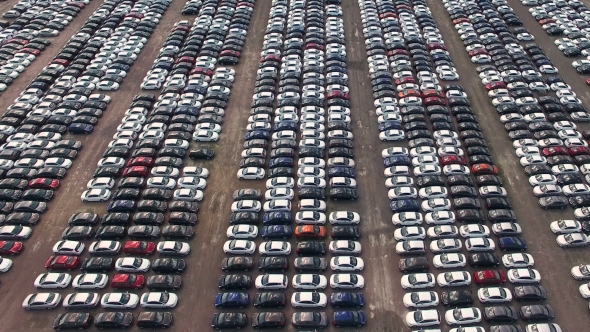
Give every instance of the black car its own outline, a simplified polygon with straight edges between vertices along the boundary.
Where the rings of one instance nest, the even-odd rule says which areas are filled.
[[[97,328],[101,329],[110,328],[125,329],[131,327],[133,324],[133,314],[130,312],[103,312],[96,315],[94,324]]]
[[[286,320],[286,315],[282,312],[259,312],[253,314],[252,319],[252,325],[255,329],[268,328],[281,328],[285,326]]]
[[[259,308],[283,308],[286,304],[286,295],[281,292],[263,292],[259,293],[256,293],[253,298],[253,303],[254,307]]]
[[[38,177],[57,179],[61,179],[65,177],[67,172],[65,168],[55,167],[45,167],[40,169],[39,169],[36,174],[37,178]]]
[[[515,287],[513,292],[514,298],[518,301],[541,301],[547,299],[547,293],[545,289],[541,286],[533,285],[528,285],[524,286],[519,286]]]
[[[512,322],[517,321],[518,317],[516,309],[510,306],[491,306],[489,307],[485,307],[483,311],[483,317],[486,321],[491,322]]]
[[[192,226],[176,225],[170,225],[162,227],[162,236],[166,239],[191,239],[194,235],[194,229]]]
[[[247,275],[239,274],[231,274],[229,275],[222,275],[218,281],[218,288],[222,290],[249,289],[252,285],[252,280],[251,276]]]
[[[199,206],[197,202],[176,201],[172,201],[168,206],[169,211],[174,212],[198,212],[199,208]]]
[[[181,288],[182,280],[180,276],[176,275],[163,274],[161,275],[153,275],[149,277],[146,282],[147,288],[152,291],[173,291]]]
[[[469,254],[467,259],[470,266],[475,267],[498,267],[500,264],[500,259],[496,254],[492,253],[473,253]]]
[[[547,304],[538,304],[534,305],[530,305],[522,306],[519,311],[520,316],[523,320],[528,321],[549,321],[555,318],[555,314],[553,308]]]
[[[440,297],[441,299],[441,303],[445,306],[449,307],[449,306],[453,307],[464,306],[471,306],[473,303],[472,292],[468,290],[454,290],[452,291],[448,291],[442,292]]]
[[[65,240],[87,240],[93,237],[94,233],[94,232],[91,226],[72,226],[74,227],[70,227],[66,228],[62,234],[62,239]]]
[[[90,258],[85,258],[81,265],[81,270],[87,273],[90,272],[107,272],[111,270],[114,266],[114,262],[113,258],[109,257],[94,257]]]
[[[494,223],[507,222],[516,222],[516,217],[515,212],[509,209],[494,209],[496,210],[492,210],[488,211],[488,217],[490,221],[490,222]],[[565,200],[566,205],[567,207],[567,200]]]
[[[243,327],[246,327],[248,323],[248,319],[245,313],[229,312],[223,312],[221,313],[215,313],[211,321],[211,326],[215,329],[228,329],[232,328],[235,329],[239,329]]]
[[[358,226],[340,225],[336,225],[338,226],[333,226],[331,232],[331,237],[336,240],[358,240],[360,237],[360,229]]]
[[[313,312],[296,312],[293,316],[292,323],[295,328],[308,328],[313,329],[322,328],[326,328],[328,324],[328,320],[327,316],[325,312]]]
[[[168,218],[168,222],[173,225],[189,225],[193,226],[196,225],[197,221],[197,215],[196,213],[186,212],[171,212]]]
[[[177,273],[182,272],[186,269],[186,264],[184,260],[179,258],[158,258],[152,263],[151,268],[153,272],[160,273]]]
[[[490,332],[525,332],[525,331],[521,326],[517,325],[493,325],[495,326],[490,326]]]
[[[192,150],[189,153],[189,158],[194,159],[212,159],[214,156],[214,151],[210,149],[206,148],[200,148]]]
[[[326,243],[319,241],[301,241],[296,243],[296,251],[299,256],[307,256],[309,255],[314,256],[321,255],[325,255],[326,251]]]
[[[258,269],[263,272],[269,272],[274,271],[283,272],[287,270],[289,265],[287,257],[260,257],[258,264]]]
[[[121,226],[103,226],[98,228],[96,232],[95,237],[100,240],[118,240],[124,237],[125,237],[126,231],[125,227]]]
[[[328,194],[329,197],[333,200],[354,200],[358,199],[358,193],[356,189],[352,188],[331,188]]]
[[[408,273],[409,272],[426,272],[429,268],[429,263],[427,258],[423,257],[408,257],[400,259],[398,266],[399,266],[400,271]]]
[[[235,271],[248,271],[254,267],[254,261],[252,257],[237,256],[235,257],[224,258],[222,262],[221,267],[224,272]]]
[[[312,199],[325,200],[326,197],[325,190],[317,188],[305,187],[307,188],[300,188],[298,194],[298,198],[301,199]]]
[[[55,319],[53,323],[53,327],[55,330],[74,329],[82,329],[90,327],[93,320],[92,314],[88,313],[81,313],[69,312],[67,313],[59,314]]]
[[[154,312],[148,311],[150,312],[141,312],[138,317],[136,325],[140,328],[166,328],[171,326],[173,322],[173,318],[172,313],[168,312]]]
[[[246,224],[257,224],[259,221],[259,214],[255,212],[234,212],[230,215],[229,222],[231,225]]]
[[[103,216],[101,220],[101,224],[104,225],[123,225],[128,223],[131,219],[131,215],[128,213],[115,212],[117,213],[108,213]]]
[[[151,212],[138,212],[133,215],[132,220],[135,224],[140,225],[161,225],[164,221],[165,218],[163,213]]]
[[[91,213],[83,212],[81,213],[77,213],[72,215],[68,220],[68,224],[72,226],[81,225],[93,225],[97,223],[99,219],[99,215],[94,213]]]
[[[234,201],[243,200],[259,200],[262,198],[262,194],[260,190],[256,189],[241,189],[234,191],[233,196]]]
[[[142,177],[127,177],[129,178],[124,178],[119,181],[118,183],[118,187],[119,189],[126,188],[140,188],[144,186],[146,180]]]
[[[542,209],[565,209],[568,205],[568,201],[565,197],[559,196],[550,196],[548,197],[543,197],[539,199],[539,205],[540,205]]]

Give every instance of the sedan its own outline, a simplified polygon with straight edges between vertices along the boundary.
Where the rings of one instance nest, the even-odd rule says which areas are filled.
[[[253,241],[245,240],[229,240],[224,243],[223,250],[226,254],[249,255],[255,254],[256,246]]]
[[[480,309],[473,307],[467,308],[461,308],[449,310],[445,313],[445,318],[446,322],[450,325],[459,325],[479,323],[482,319],[482,315]]]

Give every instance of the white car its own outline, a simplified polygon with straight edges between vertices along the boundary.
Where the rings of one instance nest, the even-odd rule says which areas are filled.
[[[107,285],[108,281],[108,276],[105,274],[99,274],[91,273],[89,274],[82,274],[75,277],[72,283],[73,289],[102,289]]]
[[[135,273],[146,272],[150,269],[151,265],[150,261],[144,258],[126,257],[123,258],[119,258],[115,263],[115,268],[117,271]]]
[[[263,179],[265,176],[265,171],[263,168],[253,167],[245,167],[247,168],[242,168],[238,170],[237,175],[238,179],[245,180],[256,180]],[[271,179],[267,181],[271,181],[273,179]]]
[[[433,291],[422,291],[420,292],[414,292],[406,293],[403,297],[403,301],[404,305],[408,308],[423,308],[436,307],[439,303],[439,297],[437,293]]]
[[[63,288],[67,288],[72,280],[71,275],[66,273],[46,273],[38,275],[34,282],[34,286],[37,288],[48,289]]]
[[[64,297],[63,304],[64,308],[69,309],[88,309],[95,308],[98,304],[100,300],[100,296],[98,293],[88,292],[77,292],[75,293],[69,294]]]
[[[237,225],[233,226],[229,226],[226,232],[227,237],[231,240],[236,239],[241,239],[252,240],[256,238],[258,234],[258,227],[253,225]]]
[[[468,252],[490,252],[495,250],[495,245],[494,241],[488,238],[484,237],[478,237],[476,238],[468,238],[465,242],[465,246]]]
[[[590,187],[587,185],[579,183],[575,184],[573,184],[567,185],[562,187],[562,193],[567,197],[579,195],[586,195],[590,193]]]
[[[586,280],[590,279],[590,265],[582,264],[572,267],[571,272],[571,274],[575,280]]]
[[[471,284],[471,276],[468,272],[464,271],[455,271],[451,272],[440,273],[437,277],[437,282],[440,287],[454,287],[467,286]]]
[[[447,238],[445,239],[439,239],[430,243],[430,249],[434,254],[440,253],[459,252],[462,248],[462,244],[459,239],[451,238]]]
[[[115,255],[119,253],[122,247],[120,243],[115,241],[102,240],[104,241],[95,241],[90,245],[88,250],[91,255]]]
[[[360,258],[352,256],[339,256],[331,258],[330,262],[330,266],[331,270],[336,271],[343,272],[347,272],[356,271],[354,272],[362,271],[364,267],[364,261]]]
[[[175,293],[163,292],[150,292],[144,293],[141,297],[140,302],[140,306],[144,308],[157,309],[166,309],[173,308],[177,305],[178,301],[178,297]]]
[[[497,235],[505,234],[509,233],[513,235],[517,235],[522,233],[522,229],[518,223],[508,222],[503,222],[501,223],[496,223],[492,225],[492,232]]]
[[[511,291],[507,288],[501,287],[488,287],[484,288],[480,288],[477,293],[478,299],[483,303],[501,303],[510,302],[512,299],[512,295]]]
[[[416,189],[412,187],[409,187],[405,186],[403,187],[399,187],[393,188],[388,191],[388,197],[390,200],[394,200],[410,198],[416,198],[418,193]]]
[[[430,187],[423,188],[419,190],[418,195],[421,199],[428,199],[443,198],[447,198],[448,194],[448,190],[444,187],[438,186],[428,186]]]
[[[301,211],[296,213],[295,218],[295,222],[298,224],[305,224],[322,225],[326,223],[326,215],[323,213],[315,211]]]
[[[437,269],[441,268],[445,269],[450,268],[460,268],[466,266],[466,258],[463,254],[455,253],[444,253],[442,254],[438,254],[433,257],[433,264]]]
[[[441,321],[441,317],[439,312],[433,308],[429,310],[419,310],[407,313],[405,318],[406,324],[410,327],[417,327],[436,326],[440,325]],[[433,331],[441,331],[434,329]],[[429,331],[428,329],[423,331]]]
[[[345,256],[351,255],[355,256],[360,254],[362,251],[362,247],[359,241],[341,240],[337,240],[335,241],[331,241],[329,245],[329,250],[332,254],[337,255],[347,255]]]
[[[445,319],[448,325],[464,325],[478,323],[482,321],[482,315],[480,309],[473,307],[467,308],[460,308],[448,310],[445,314]]]
[[[57,293],[34,293],[36,294],[31,294],[26,297],[22,303],[22,307],[26,310],[49,309],[53,309],[57,307],[61,302],[61,295]]]
[[[59,241],[54,245],[53,250],[54,254],[65,255],[76,255],[76,256],[80,255],[84,251],[85,247],[84,243],[76,241]]]
[[[160,255],[177,256],[185,256],[189,254],[191,250],[190,246],[187,242],[173,241],[163,241],[158,243],[157,247],[157,251]]]
[[[509,281],[514,284],[537,284],[541,281],[541,277],[538,271],[534,269],[526,268],[519,268],[513,269],[508,270],[507,276]]]
[[[359,214],[355,212],[345,211],[336,211],[329,214],[329,220],[330,224],[335,225],[358,225],[360,222],[360,216]]]
[[[558,234],[562,234],[575,233],[580,232],[581,228],[581,223],[575,220],[559,220],[550,223],[550,228],[553,233]]]
[[[263,275],[259,275],[255,280],[255,285],[256,289],[277,290],[286,289],[288,285],[288,277],[282,274],[267,274]]]
[[[102,296],[101,301],[101,307],[109,309],[131,309],[136,308],[139,302],[139,296],[135,294],[129,293],[107,293]]]
[[[425,215],[424,219],[428,225],[444,225],[453,224],[455,221],[455,216],[454,212],[450,211],[437,211],[435,212],[430,212]]]
[[[437,198],[433,199],[429,199],[421,203],[421,207],[423,211],[429,212],[442,211],[447,211],[451,209],[451,201],[447,199],[441,198]]]
[[[535,262],[533,258],[530,254],[522,253],[514,253],[510,254],[506,254],[502,256],[502,261],[503,265],[507,268],[524,268],[533,267]]]
[[[229,240],[224,243],[223,250],[226,254],[245,255],[253,255],[256,249],[256,245],[253,241],[245,240]]]
[[[297,274],[293,276],[292,283],[293,288],[297,290],[311,290],[316,291],[321,289],[325,289],[327,286],[327,279],[325,276],[317,274]]]
[[[294,179],[290,177],[275,177],[277,178],[272,178],[267,180],[266,185],[266,189],[281,188],[293,188],[295,183]],[[311,179],[315,179],[317,178],[311,177]],[[325,179],[324,181],[324,187],[325,185]],[[298,179],[301,180],[302,178]]]
[[[433,288],[435,285],[435,278],[433,274],[429,273],[417,273],[413,274],[407,274],[402,276],[401,281],[401,285],[403,289],[416,289]]]
[[[421,213],[417,212],[400,212],[402,213],[397,213],[393,214],[392,219],[392,223],[397,226],[405,226],[420,225],[423,221],[423,217]]]
[[[566,234],[558,235],[556,239],[557,244],[562,248],[579,247],[584,247],[589,244],[589,240],[586,234],[579,233],[572,233]]]
[[[261,209],[261,205],[259,201],[251,200],[243,200],[241,201],[233,202],[231,206],[232,213],[233,212],[259,212]]]
[[[326,307],[327,303],[327,297],[324,293],[314,292],[293,292],[291,299],[291,303],[294,308],[322,308]]]
[[[363,276],[356,274],[333,274],[330,278],[330,286],[334,289],[360,289],[364,287],[365,283]]]
[[[425,230],[423,227],[413,226],[407,226],[405,227],[399,228],[394,231],[394,236],[395,240],[399,241],[410,240],[421,240],[425,238],[426,234]]]
[[[459,232],[460,234],[463,238],[484,237],[488,237],[490,234],[490,230],[488,226],[479,224],[466,224],[468,225],[463,225],[459,228]]]
[[[268,241],[266,242],[262,242],[259,247],[259,253],[264,256],[288,256],[291,252],[291,243],[284,241]]]
[[[433,227],[429,227],[426,233],[429,239],[434,239],[451,238],[456,237],[459,233],[459,231],[457,227],[453,225],[438,225]]]
[[[109,189],[109,190],[113,188],[115,184],[115,180],[113,178],[105,177],[100,177],[90,180],[87,184],[87,189]]]
[[[72,161],[69,159],[58,157],[52,157],[54,158],[49,158],[45,160],[44,165],[44,167],[57,167],[69,169],[72,165]]]

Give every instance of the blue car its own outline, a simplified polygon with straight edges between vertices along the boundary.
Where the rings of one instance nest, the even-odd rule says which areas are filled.
[[[328,177],[332,178],[333,177],[342,177],[355,178],[355,170],[354,168],[342,167],[330,167],[328,170]]]
[[[278,212],[268,212],[264,213],[263,218],[263,225],[286,225],[290,224],[293,220],[293,214],[290,212],[282,212],[276,211]]]
[[[498,241],[499,247],[502,251],[524,251],[527,249],[528,245],[525,239],[521,237],[511,236],[507,236],[509,237],[500,237]]]
[[[411,161],[409,157],[407,156],[392,156],[384,159],[384,165],[385,167],[398,166],[411,166]]]
[[[136,206],[136,202],[133,200],[116,200],[109,203],[109,204],[107,208],[107,212],[111,213],[112,212],[132,212],[135,210]]]
[[[278,157],[276,158],[270,159],[268,166],[269,169],[280,167],[293,167],[294,163],[294,159],[290,157]]]
[[[276,123],[275,122],[273,130],[275,131],[290,130],[294,131],[298,131],[298,122],[294,121],[284,121]]]
[[[243,308],[249,305],[249,297],[248,293],[242,292],[224,292],[222,293],[218,293],[215,298],[214,305],[218,308]]]
[[[68,128],[69,133],[74,134],[89,134],[93,132],[94,126],[89,124],[83,123],[71,123]]]
[[[198,107],[190,106],[183,106],[176,108],[174,112],[175,115],[183,114],[197,116],[200,114],[200,110]]]
[[[390,205],[391,211],[394,213],[407,212],[419,212],[420,210],[420,205],[417,200],[413,199],[403,199],[399,200],[391,201]]]
[[[379,131],[384,131],[393,129],[397,129],[401,130],[402,129],[402,125],[401,122],[395,121],[387,121],[383,123],[380,123],[378,127]]]
[[[349,327],[354,326],[361,327],[366,324],[366,314],[362,311],[337,311],[333,313],[333,318],[332,322],[335,327]]]
[[[292,227],[287,225],[274,225],[272,226],[265,226],[262,228],[261,237],[266,240],[283,239],[287,239],[291,237],[293,233]]]
[[[357,307],[355,308],[363,307],[365,303],[365,299],[363,293],[349,292],[336,292],[331,294],[330,299],[330,303],[333,307],[337,308],[344,307]]]
[[[271,137],[270,131],[260,130],[254,130],[246,133],[245,138],[246,142],[247,140],[260,139],[266,140],[268,141]]]

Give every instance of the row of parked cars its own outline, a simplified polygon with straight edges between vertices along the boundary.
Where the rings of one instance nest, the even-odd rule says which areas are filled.
[[[491,286],[500,285],[508,279],[515,284],[524,284],[515,288],[514,292],[541,293],[540,297],[530,299],[544,299],[542,287],[528,285],[527,276],[539,275],[537,271],[532,269],[532,257],[527,254],[508,254],[503,257],[509,272],[493,269],[473,272],[459,271],[440,273],[437,277],[427,272],[431,266],[427,259],[415,256],[425,253],[424,239],[430,239],[430,249],[436,254],[431,264],[440,269],[461,269],[468,265],[480,268],[494,268],[500,265],[501,259],[493,253],[497,247],[504,251],[526,251],[526,242],[519,235],[522,228],[517,224],[505,191],[497,174],[498,170],[491,158],[464,89],[459,85],[448,85],[442,88],[437,81],[431,89],[440,92],[441,105],[420,105],[413,107],[403,106],[395,99],[376,101],[378,115],[384,111],[404,114],[403,121],[412,131],[406,133],[410,141],[410,150],[397,145],[382,151],[393,213],[392,223],[399,227],[394,233],[397,253],[410,257],[400,259],[400,269],[407,274],[401,280],[402,288],[416,290],[404,296],[404,304],[409,308],[418,310],[407,313],[406,322],[412,327],[439,325],[443,319],[436,309],[428,309],[441,303],[451,306],[470,306],[473,302],[471,291],[460,290],[444,292],[441,296],[434,291],[422,291],[437,285],[444,287],[459,287],[471,284],[473,279],[477,285]],[[414,13],[420,23],[419,32],[428,33],[428,38],[441,38],[434,22],[427,19],[427,4],[418,2],[400,4],[395,8],[381,2],[361,1],[361,12],[364,25],[394,31],[398,29],[388,17],[403,17],[407,25]],[[449,325],[475,324],[484,320],[498,323],[513,322],[518,319],[517,311],[511,306],[495,305],[482,311],[474,307],[448,310],[444,318]],[[513,293],[505,287],[486,287],[477,291],[480,302],[500,304],[510,302]],[[494,223],[491,228],[483,224],[485,219],[478,195],[485,200],[490,220]],[[496,324],[495,331],[516,329],[516,327]],[[429,133],[424,113],[429,115],[433,133]],[[462,254],[463,244],[459,236],[464,238],[467,255]],[[492,230],[500,239],[496,242],[490,238]],[[467,224],[460,227],[454,226],[456,219]],[[427,230],[420,226],[425,220],[431,227]],[[483,331],[483,327],[466,327],[474,331]],[[427,91],[415,83],[415,90]],[[414,200],[419,197],[426,200],[420,204]],[[406,87],[399,84],[398,91],[403,92]],[[532,305],[532,309],[552,309]],[[453,98],[462,99],[459,106]]]
[[[534,187],[533,191],[539,198],[539,204],[544,208],[564,208],[569,204],[575,207],[585,206],[588,187],[582,181],[579,166],[583,166],[588,160],[588,143],[572,121],[587,119],[588,114],[569,85],[558,76],[551,76],[544,80],[541,74],[556,74],[541,48],[535,44],[519,45],[513,38],[505,34],[501,41],[486,40],[486,46],[477,43],[489,28],[484,21],[491,18],[493,5],[487,5],[481,3],[469,9],[469,16],[452,6],[448,7],[458,30],[473,30],[476,24],[479,31],[474,33],[477,37],[465,47],[470,52],[480,49],[494,49],[495,64],[478,67],[479,76],[489,92],[489,96],[508,132],[520,162],[529,178],[530,184]],[[534,97],[534,92],[540,89],[554,91],[557,98],[550,96]],[[570,244],[562,243],[567,246],[585,245],[584,234]],[[484,18],[480,12],[484,5],[488,16]],[[495,29],[502,26],[502,21],[497,21]],[[538,71],[533,68],[531,60],[535,61]]]
[[[69,25],[69,24],[88,3],[89,5],[89,0],[67,1],[63,0],[51,1],[22,0],[13,5],[11,9],[2,14],[4,18],[14,19],[11,23],[2,27],[4,28],[0,33],[0,40],[8,40],[16,35],[29,34],[35,36],[52,37],[56,36]]]
[[[579,291],[581,295],[584,299],[590,299],[590,283],[587,281],[590,280],[590,265],[586,264],[580,264],[572,267],[571,272],[572,277],[576,280],[584,281],[585,283],[579,286]],[[589,308],[590,310],[590,303]]]
[[[523,2],[523,5],[531,7],[528,11],[537,21],[549,36],[565,36],[553,41],[560,51],[567,57],[586,57],[590,56],[590,9],[580,1],[575,0],[571,1],[558,0],[560,1],[543,0],[541,1]],[[590,65],[584,60],[581,63],[575,60],[572,64],[578,73],[583,74],[590,74]]]

